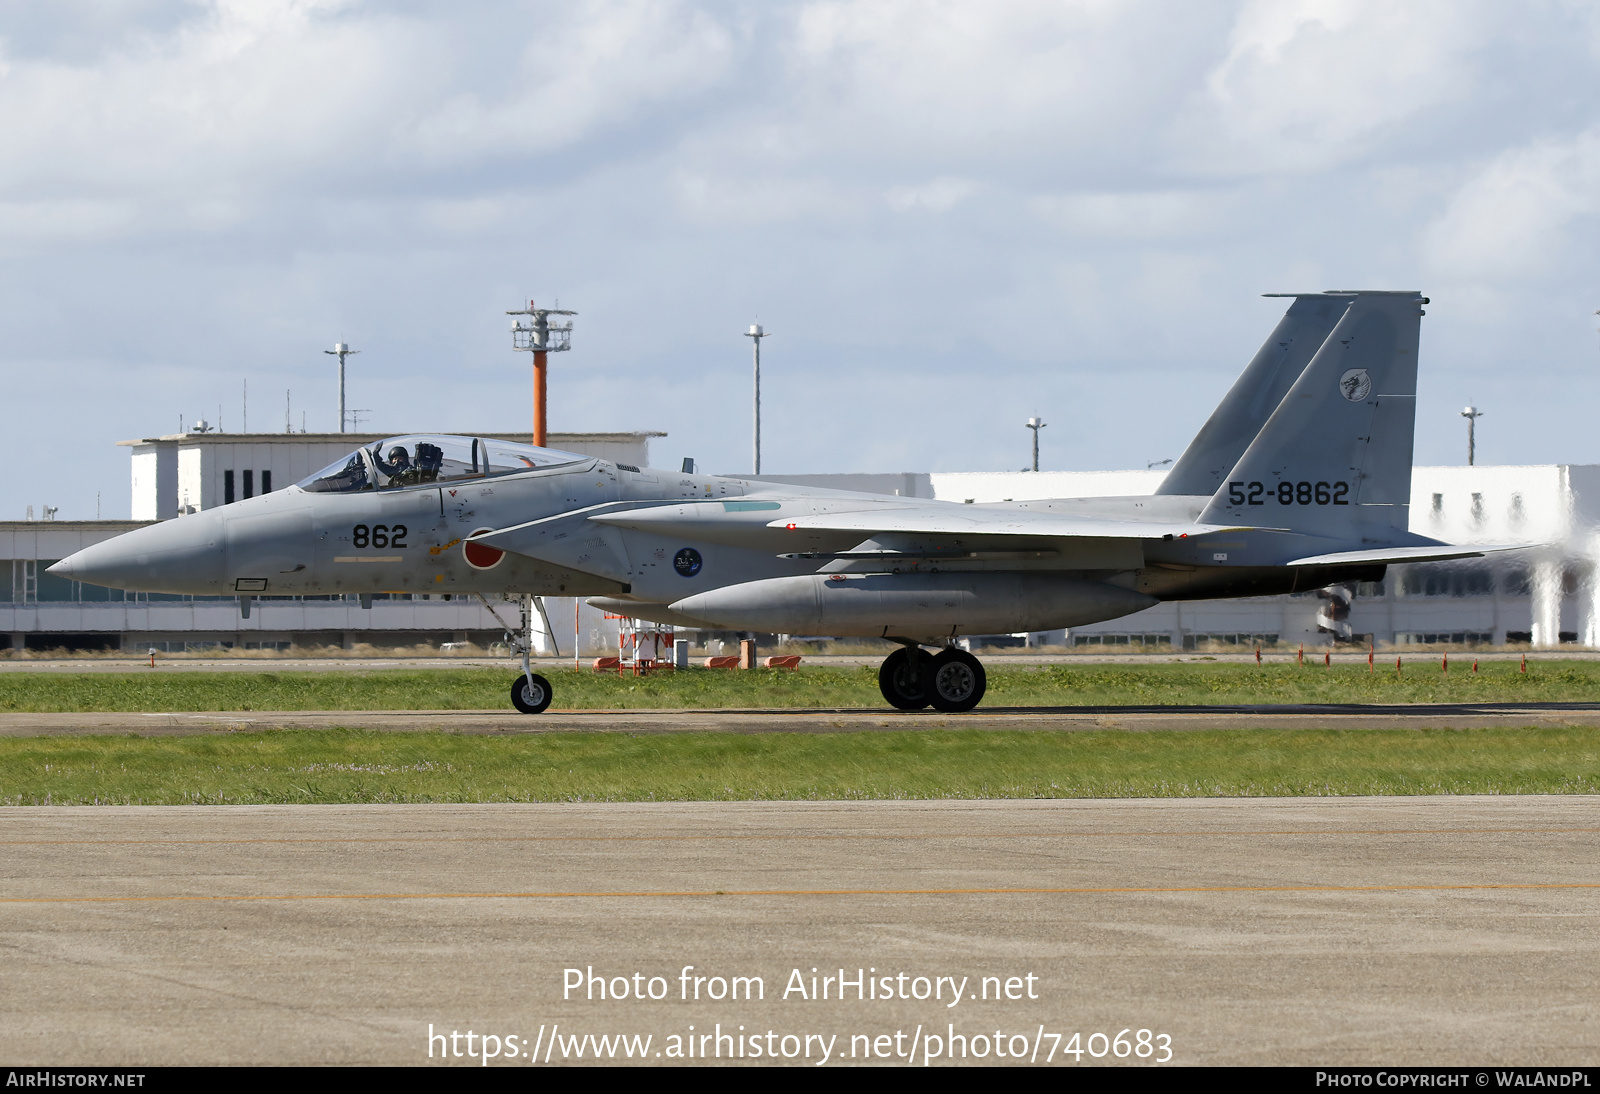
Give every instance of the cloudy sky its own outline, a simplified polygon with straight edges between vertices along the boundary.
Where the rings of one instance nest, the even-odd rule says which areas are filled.
[[[0,349],[14,469],[0,484],[0,516],[18,520],[26,505],[59,504],[62,518],[128,515],[128,456],[115,440],[170,432],[201,415],[239,430],[248,380],[250,428],[282,430],[289,395],[295,427],[337,428],[332,342],[352,342],[351,399],[379,430],[514,430],[528,423],[528,356],[511,353],[504,311],[531,297],[579,310],[573,352],[555,359],[550,397],[555,430],[665,429],[654,463],[749,470],[749,322],[764,323],[766,471],[1019,469],[1028,455],[1027,416],[1044,416],[1043,466],[1082,469],[1141,466],[1178,454],[1283,310],[1261,292],[1339,288],[1420,289],[1433,298],[1423,329],[1418,462],[1461,462],[1466,401],[1480,405],[1483,462],[1600,462],[1597,218],[1600,214],[1600,7],[1575,1],[1359,0],[612,2],[481,0],[0,0]]]

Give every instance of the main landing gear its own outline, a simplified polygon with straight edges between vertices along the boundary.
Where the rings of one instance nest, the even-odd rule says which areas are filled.
[[[931,706],[942,712],[957,713],[971,710],[982,700],[986,687],[986,674],[979,660],[963,650],[950,646],[937,655],[932,655],[916,646],[908,645],[886,657],[879,671],[880,689],[886,701],[900,710],[916,710]]]

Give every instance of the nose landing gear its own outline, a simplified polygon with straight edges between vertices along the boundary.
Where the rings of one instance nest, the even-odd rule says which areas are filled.
[[[501,618],[487,598],[480,593],[479,598],[490,613],[505,627],[507,640],[512,652],[520,655],[522,673],[511,686],[511,701],[515,709],[524,714],[539,714],[544,712],[551,703],[553,693],[549,680],[531,670],[531,655],[534,643],[533,619],[535,611],[544,623],[544,634],[553,635],[542,599],[524,594],[520,599],[521,620],[515,632]]]
[[[950,646],[934,657],[916,646],[907,646],[889,655],[880,668],[879,677],[880,691],[890,705],[902,710],[917,710],[928,706],[945,713],[967,712],[977,706],[986,691],[986,673],[980,661],[965,651]]]
[[[540,714],[550,705],[552,697],[551,684],[541,675],[529,672],[515,680],[511,690],[511,700],[514,707],[523,714]]]

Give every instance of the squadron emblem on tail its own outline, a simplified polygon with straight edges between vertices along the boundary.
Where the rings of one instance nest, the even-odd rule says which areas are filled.
[[[1341,377],[1339,383],[1340,391],[1346,399],[1352,402],[1363,402],[1371,390],[1371,377],[1365,368],[1357,368],[1346,371]]]

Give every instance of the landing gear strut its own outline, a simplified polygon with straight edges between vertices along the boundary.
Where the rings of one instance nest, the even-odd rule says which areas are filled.
[[[531,671],[531,654],[534,643],[533,619],[535,611],[544,623],[545,634],[553,635],[542,599],[529,595],[520,596],[521,617],[518,628],[513,632],[486,598],[478,594],[485,607],[505,628],[507,640],[513,654],[520,654],[522,674],[511,686],[511,701],[516,710],[525,714],[542,714],[550,704],[553,694],[549,680]]]
[[[889,655],[881,666],[879,674],[880,691],[891,705],[902,710],[915,710],[930,706],[942,712],[955,713],[969,711],[978,705],[986,689],[986,674],[979,660],[965,651],[950,646],[934,657],[918,647],[908,646]]]
[[[535,609],[544,623],[546,634],[552,633],[541,598],[525,594],[521,599],[521,624],[519,636],[522,676],[514,682],[511,693],[512,703],[517,710],[525,714],[540,714],[549,706],[552,698],[552,687],[543,676],[531,671],[531,654],[534,643],[534,615]]]

